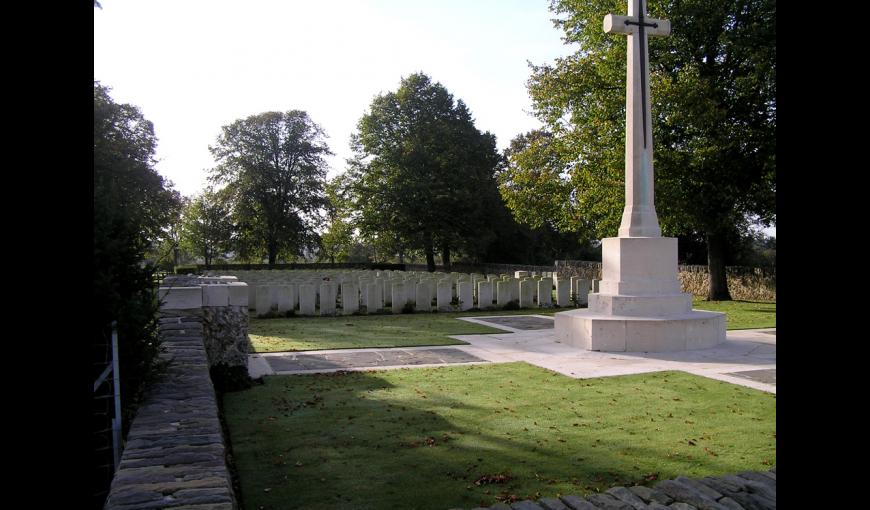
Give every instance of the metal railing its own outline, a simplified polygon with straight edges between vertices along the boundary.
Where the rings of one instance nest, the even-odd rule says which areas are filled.
[[[119,466],[122,448],[121,440],[122,428],[120,389],[119,360],[117,322],[113,320],[112,325],[111,345],[112,351],[112,361],[106,367],[94,383],[93,390],[96,398],[100,398],[99,392],[102,386],[110,383],[113,390],[114,414],[111,424],[114,469],[117,470]],[[109,380],[109,374],[113,376]],[[103,395],[104,398],[110,395]]]

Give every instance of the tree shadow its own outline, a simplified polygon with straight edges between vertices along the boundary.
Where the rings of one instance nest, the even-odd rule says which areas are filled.
[[[503,498],[534,498],[568,494],[584,494],[613,486],[652,483],[651,475],[665,478],[700,470],[706,473],[732,473],[748,467],[704,452],[700,437],[691,437],[699,446],[657,444],[653,438],[656,428],[671,426],[678,418],[666,418],[666,407],[635,410],[636,423],[608,424],[605,417],[555,408],[574,404],[543,393],[538,401],[519,401],[509,392],[481,390],[469,380],[468,391],[439,389],[440,368],[427,372],[427,384],[398,372],[363,372],[267,377],[263,386],[231,395],[229,425],[246,508],[434,508],[488,506]],[[584,387],[584,380],[572,380],[567,387],[571,392],[593,391]],[[565,377],[542,370],[546,377]]]

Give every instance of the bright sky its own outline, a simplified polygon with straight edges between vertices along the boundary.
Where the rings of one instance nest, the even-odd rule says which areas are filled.
[[[504,149],[516,135],[541,126],[529,113],[532,106],[524,84],[531,74],[527,61],[540,65],[571,53],[573,48],[562,44],[560,31],[552,26],[549,0],[259,0],[232,1],[100,0],[103,9],[94,8],[94,79],[111,88],[114,101],[136,105],[154,125],[158,139],[157,168],[184,196],[199,192],[206,185],[206,170],[215,164],[208,150],[223,126],[241,118],[268,111],[305,110],[329,135],[328,143],[336,156],[329,159],[330,177],[344,170],[344,161],[350,157],[349,137],[376,95],[398,89],[401,79],[421,70],[469,106],[478,129],[496,134],[499,149]]]

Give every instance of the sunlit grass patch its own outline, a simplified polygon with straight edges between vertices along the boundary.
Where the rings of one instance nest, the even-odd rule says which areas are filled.
[[[644,484],[681,475],[697,477],[776,467],[775,395],[679,372],[665,372],[605,378],[578,380],[523,363],[504,364],[294,376],[268,376],[262,386],[224,396],[225,412],[246,508],[434,508],[487,506],[499,500],[587,493],[619,484]]]

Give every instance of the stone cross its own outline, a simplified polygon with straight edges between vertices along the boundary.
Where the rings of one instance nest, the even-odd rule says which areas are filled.
[[[647,36],[666,36],[670,34],[670,21],[646,17],[644,0],[628,0],[628,16],[608,14],[604,19],[604,32],[609,33],[621,33],[629,36],[627,47],[626,126],[626,138],[625,179],[626,201],[621,224],[618,233],[619,237],[661,237],[661,232],[654,206],[654,185],[651,116],[648,79],[649,73],[647,62],[648,53]]]

